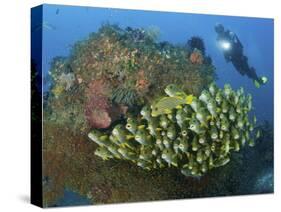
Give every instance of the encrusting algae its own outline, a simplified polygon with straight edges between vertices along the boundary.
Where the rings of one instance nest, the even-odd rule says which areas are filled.
[[[251,95],[245,95],[242,87],[236,91],[232,90],[230,85],[226,84],[223,89],[219,89],[213,82],[207,90],[203,90],[198,98],[191,95],[187,95],[175,85],[168,85],[165,90],[167,96],[154,103],[151,107],[144,106],[140,112],[140,116],[128,118],[125,126],[119,124],[114,127],[110,135],[102,133],[96,130],[92,130],[88,135],[90,139],[99,145],[94,154],[105,160],[113,158],[128,160],[143,168],[148,170],[173,166],[178,168],[184,176],[199,176],[203,175],[208,171],[214,168],[226,165],[230,160],[230,155],[232,151],[239,151],[246,143],[250,146],[254,145],[253,133],[256,117],[252,124],[249,120],[248,114],[252,109],[252,99]],[[256,138],[260,137],[260,132],[256,131]]]

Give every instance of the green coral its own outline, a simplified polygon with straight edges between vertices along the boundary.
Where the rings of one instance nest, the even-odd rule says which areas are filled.
[[[231,153],[234,151],[238,152],[247,142],[250,147],[254,145],[253,133],[256,117],[253,124],[249,121],[248,114],[252,108],[252,99],[251,95],[245,95],[242,88],[236,91],[232,90],[229,84],[226,84],[223,89],[219,89],[216,85],[212,83],[207,90],[203,90],[200,96],[194,99],[191,104],[182,104],[177,106],[172,110],[156,116],[152,116],[150,107],[146,106],[141,110],[141,117],[128,118],[125,126],[119,124],[115,126],[110,135],[104,134],[94,129],[88,134],[89,138],[99,145],[99,147],[94,154],[105,160],[114,158],[131,161],[141,167],[148,170],[167,167],[175,167],[181,170],[182,174],[188,176],[201,176],[210,170],[214,168],[226,165],[230,160]],[[185,92],[172,92],[177,90],[171,90],[172,86],[168,86],[165,91],[169,96],[164,98],[175,98],[176,93],[182,94]],[[178,98],[182,98],[181,94]]]

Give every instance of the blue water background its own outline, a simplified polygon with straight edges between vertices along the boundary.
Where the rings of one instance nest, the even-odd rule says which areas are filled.
[[[194,14],[161,12],[111,9],[102,8],[78,7],[51,5],[44,5],[43,10],[43,21],[47,27],[42,26],[43,32],[43,72],[46,76],[50,67],[50,63],[55,56],[68,56],[73,45],[77,41],[88,38],[89,33],[97,31],[103,23],[117,24],[123,28],[128,26],[133,27],[141,27],[146,28],[151,26],[155,26],[159,28],[161,32],[159,40],[171,42],[175,44],[186,44],[187,40],[192,36],[199,36],[204,39],[207,55],[211,55],[218,77],[217,83],[222,86],[226,83],[230,83],[234,89],[243,86],[245,90],[253,95],[253,99],[254,111],[257,116],[258,120],[267,120],[273,123],[273,65],[274,61],[273,52],[273,19],[220,16]],[[231,63],[226,63],[221,50],[216,41],[216,34],[214,29],[215,23],[220,23],[237,34],[244,47],[244,53],[249,57],[249,64],[255,68],[259,76],[264,75],[268,77],[269,82],[258,90],[253,84],[252,80],[244,76],[242,76],[236,71]]]

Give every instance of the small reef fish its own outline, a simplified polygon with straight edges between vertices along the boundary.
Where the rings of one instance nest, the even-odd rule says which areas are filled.
[[[247,104],[246,108],[248,111],[252,110],[252,95],[249,94],[246,99],[246,104]]]
[[[103,159],[103,160],[107,160],[111,158],[114,158],[114,156],[110,153],[108,149],[104,147],[100,147],[96,149],[95,154],[97,156]]]
[[[135,119],[129,118],[127,120],[126,129],[133,134],[135,134],[137,130],[137,123]]]
[[[229,112],[229,119],[232,121],[234,121],[236,117],[236,115],[235,111],[233,107],[230,107]]]
[[[197,119],[193,118],[194,119],[190,120],[190,125],[189,129],[193,131],[198,134],[201,134],[205,132],[205,130],[201,127],[200,123]]]
[[[255,145],[254,139],[251,138],[249,141],[249,146],[252,147]]]
[[[219,106],[221,104],[223,97],[222,93],[223,92],[219,91],[216,93],[215,100]]]
[[[202,150],[198,150],[200,151],[197,151],[196,157],[196,161],[200,164],[202,164],[204,157],[203,159],[203,154]]]
[[[200,108],[196,114],[197,115],[195,115],[197,119],[200,123],[201,125],[207,127],[207,123],[208,121],[211,117],[207,110],[204,108]]]
[[[142,116],[142,118],[148,121],[150,121],[151,117],[151,115],[150,110],[148,106],[144,106],[141,110],[140,113]]]
[[[261,131],[259,129],[256,133],[256,139],[259,139],[261,136]]]
[[[153,149],[150,147],[144,146],[140,149],[140,153],[139,158],[143,160],[150,161],[153,157]]]
[[[99,132],[96,130],[92,130],[88,135],[88,137],[96,143],[100,145],[101,146],[106,146],[110,144],[109,139],[110,138],[106,135],[103,135]]]
[[[150,122],[148,124],[147,129],[148,129],[150,134],[153,136],[157,136],[157,133],[158,135],[161,130],[162,130],[159,125],[159,119],[154,117],[152,117]]]
[[[224,118],[221,120],[221,129],[222,131],[226,131],[226,133],[229,129],[229,123],[228,119]]]
[[[125,159],[130,160],[135,160],[137,159],[137,155],[133,152],[125,148],[119,148],[118,151]]]
[[[225,158],[221,158],[217,160],[214,161],[214,166],[217,167],[226,165],[230,160],[231,159],[227,157]]]
[[[212,126],[211,129],[211,139],[216,140],[217,140],[219,135],[218,136],[218,131],[216,127],[214,126]]]
[[[199,146],[198,137],[196,136],[194,136],[191,144],[192,150],[192,151],[196,152],[198,150],[200,145]]]
[[[199,108],[200,110],[201,105],[199,100],[195,98],[191,103],[190,105],[193,110],[193,111],[198,112]]]
[[[172,124],[168,127],[167,132],[167,137],[172,140],[174,140],[175,139],[177,134],[176,133],[176,128],[174,124]]]
[[[173,151],[170,149],[165,149],[162,154],[162,159],[166,161],[168,164],[169,166],[170,164],[177,167],[177,158]]]
[[[188,153],[188,144],[186,140],[184,139],[180,139],[180,144],[179,142],[178,148],[184,153]]]
[[[206,143],[206,137],[204,135],[200,135],[198,141],[201,145],[202,144]]]
[[[154,117],[158,116],[162,114],[168,114],[172,113],[172,110],[182,108],[182,105],[187,104],[191,104],[193,100],[193,95],[188,95],[188,96],[184,98],[179,96],[169,97],[165,97],[160,100],[153,105],[152,106],[152,110],[151,115]]]
[[[222,103],[222,111],[223,113],[227,113],[229,108],[229,105],[227,101],[225,100],[223,100]]]
[[[136,141],[143,145],[147,145],[151,144],[151,136],[144,130],[146,129],[140,129],[136,132],[135,139]]]
[[[214,82],[210,84],[209,89],[210,94],[214,97],[217,92],[218,88]]]
[[[244,126],[244,123],[243,116],[239,115],[241,116],[238,116],[237,121],[237,128],[241,130],[243,130]]]
[[[229,100],[232,93],[232,89],[230,85],[231,84],[225,84],[224,87],[223,92],[226,98]]]
[[[240,138],[239,131],[234,127],[232,127],[231,131],[232,137],[236,140]]]
[[[211,95],[207,90],[203,90],[200,96],[199,95],[199,100],[200,100],[206,104],[208,104],[209,100],[211,99]]]
[[[180,110],[177,110],[175,118],[176,118],[176,121],[179,126],[182,127],[184,123],[187,119],[187,117],[186,119],[187,115],[186,112],[182,109],[178,109]]]
[[[115,144],[113,143],[109,145],[108,144],[107,148],[110,153],[116,157],[116,158],[121,159],[121,156],[119,152],[118,151],[118,146]]]
[[[167,129],[169,122],[168,117],[167,119],[166,115],[161,115],[160,118],[160,124],[159,122],[160,126],[161,127],[164,129]]]
[[[217,108],[215,100],[214,101],[213,99],[209,101],[207,105],[207,108],[212,117],[212,118],[217,117]]]
[[[115,126],[115,127],[112,132],[112,135],[116,137],[118,140],[119,141],[122,143],[124,143],[126,139],[126,137],[125,132],[122,125],[119,125]]]
[[[171,97],[174,97],[179,96],[183,98],[184,98],[188,95],[184,92],[174,84],[171,84],[167,86],[164,90],[167,95]]]
[[[138,160],[137,165],[138,166],[142,168],[147,170],[151,170],[151,163],[147,161],[143,160]]]

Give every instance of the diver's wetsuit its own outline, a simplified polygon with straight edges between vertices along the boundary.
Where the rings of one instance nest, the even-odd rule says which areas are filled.
[[[256,71],[254,68],[249,66],[247,56],[244,55],[243,50],[243,46],[236,34],[228,30],[224,30],[224,27],[221,25],[215,27],[215,29],[218,34],[217,37],[217,41],[226,41],[230,43],[231,45],[231,49],[226,50],[223,52],[225,58],[227,62],[231,62],[237,71],[242,75],[246,75],[250,78],[257,81],[257,82],[262,83],[261,79],[257,76]]]

